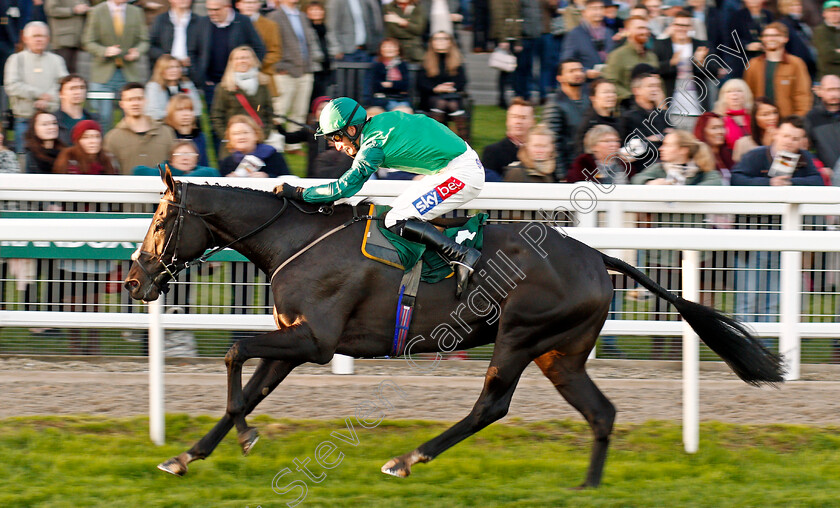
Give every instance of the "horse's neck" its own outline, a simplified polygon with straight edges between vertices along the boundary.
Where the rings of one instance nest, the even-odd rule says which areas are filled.
[[[309,215],[301,212],[291,204],[288,204],[282,214],[264,231],[236,243],[232,248],[245,256],[264,271],[269,272],[313,240],[352,216],[352,208],[341,206],[335,208],[336,213],[329,217],[319,214]],[[209,193],[206,197],[196,196],[197,202],[211,204],[213,209],[203,211],[208,214],[206,221],[216,237],[218,244],[224,245],[248,235],[273,219],[283,207],[282,201],[271,196],[233,189],[223,188],[221,193]],[[204,205],[199,208],[212,208]]]

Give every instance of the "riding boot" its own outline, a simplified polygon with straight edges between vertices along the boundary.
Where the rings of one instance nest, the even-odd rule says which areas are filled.
[[[430,223],[414,220],[408,220],[395,226],[392,230],[407,240],[421,243],[433,249],[444,257],[455,269],[457,284],[456,297],[459,298],[468,285],[469,277],[480,257],[480,252],[475,249],[459,244],[447,236]]]

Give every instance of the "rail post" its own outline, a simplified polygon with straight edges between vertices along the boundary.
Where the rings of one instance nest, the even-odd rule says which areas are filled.
[[[149,321],[148,340],[149,375],[149,427],[151,440],[158,445],[163,445],[165,441],[164,379],[164,331],[161,319],[164,296],[162,293],[158,299],[148,304]]]
[[[699,445],[699,339],[697,335],[687,322],[683,321],[683,358],[682,362],[683,372],[683,438],[684,448],[687,453],[696,453]],[[700,297],[699,287],[700,252],[693,250],[683,251],[682,268],[682,297],[687,300],[699,301]]]

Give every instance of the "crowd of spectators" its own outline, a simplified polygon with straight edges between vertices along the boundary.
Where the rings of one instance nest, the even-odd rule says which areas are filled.
[[[467,93],[466,52],[510,53],[517,65],[499,71],[499,104],[509,110],[505,139],[484,148],[488,181],[522,180],[523,173],[549,183],[601,178],[623,167],[622,175],[609,176],[610,181],[632,183],[636,174],[665,165],[660,148],[669,133],[691,133],[703,113],[716,112],[702,121],[716,132],[695,137],[699,144],[718,139],[718,123],[723,123],[724,144],[708,145],[722,184],[729,184],[736,164],[750,151],[771,144],[782,117],[804,117],[808,143],[827,182],[840,156],[837,118],[840,105],[840,0],[742,0],[644,0],[635,5],[607,0],[404,0],[214,0],[128,1],[47,0],[41,5],[6,10],[0,38],[4,91],[9,103],[5,116],[24,170],[50,172],[45,154],[72,144],[72,128],[82,120],[98,121],[105,149],[119,174],[131,174],[172,158],[174,141],[191,141],[198,155],[195,167],[209,167],[213,159],[220,174],[243,174],[221,168],[231,156],[250,161],[259,154],[232,151],[230,119],[244,114],[259,131],[257,146],[272,147],[272,158],[307,148],[307,175],[336,176],[348,162],[321,155],[330,144],[310,140],[317,107],[334,84],[336,66],[355,64],[364,77],[358,98],[371,114],[396,110],[423,113],[449,126],[466,141],[471,139],[471,101]],[[58,121],[58,139],[37,138],[33,122],[39,112],[48,112]],[[601,128],[586,142],[587,134],[597,126],[612,127],[620,147],[601,162],[594,153],[612,134]],[[553,151],[529,150],[528,139],[544,143],[550,134]],[[549,157],[555,168],[548,174],[546,160],[535,175],[536,154]],[[89,67],[80,75],[79,59],[89,53]],[[287,173],[285,161],[264,174]],[[119,104],[122,118],[114,125],[112,105]],[[206,140],[201,123],[210,124]]]

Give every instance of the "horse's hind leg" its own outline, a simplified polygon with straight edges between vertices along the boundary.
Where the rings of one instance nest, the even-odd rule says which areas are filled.
[[[502,418],[507,414],[512,396],[522,372],[531,359],[521,352],[512,353],[506,348],[501,348],[498,343],[486,375],[482,392],[469,415],[435,438],[423,444],[413,451],[390,460],[380,469],[384,473],[402,477],[408,476],[412,465],[419,462],[429,462],[444,451],[492,423]]]
[[[250,414],[279,384],[294,368],[298,364],[277,360],[260,360],[257,368],[243,390],[245,405],[244,415]],[[203,459],[210,455],[234,425],[234,420],[227,412],[207,434],[187,451],[159,465],[158,468],[166,472],[181,476],[186,473],[188,464],[195,460]],[[255,441],[249,444],[253,446]]]
[[[590,462],[585,481],[580,487],[597,487],[600,483],[616,412],[615,408],[596,386],[584,369],[585,357],[580,355],[566,356],[556,351],[551,351],[534,360],[544,374],[554,385],[563,397],[584,416],[593,431],[594,439]]]

